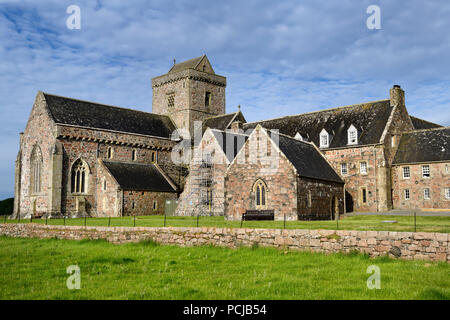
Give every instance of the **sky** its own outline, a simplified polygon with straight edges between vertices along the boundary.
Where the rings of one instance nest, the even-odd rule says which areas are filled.
[[[0,0],[0,200],[14,195],[14,162],[19,146],[19,133],[24,129],[38,90],[54,94],[151,112],[152,101],[151,78],[164,74],[171,68],[174,59],[181,61],[206,54],[211,62],[216,73],[227,77],[226,102],[228,112],[234,112],[240,104],[247,122],[388,98],[391,86],[398,83],[405,91],[407,108],[410,114],[446,126],[450,126],[450,2],[426,0],[374,0],[366,1],[344,0],[333,1],[265,0],[191,1],[151,0],[66,1],[62,0]],[[372,14],[366,11],[371,4],[380,7],[381,29],[368,29],[366,21]],[[69,29],[66,23],[71,14],[66,11],[71,4],[80,7],[81,29]]]

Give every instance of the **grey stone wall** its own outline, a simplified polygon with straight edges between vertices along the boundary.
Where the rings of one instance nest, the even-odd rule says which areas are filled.
[[[292,230],[270,229],[252,229],[173,227],[92,227],[70,226],[51,226],[36,224],[10,224],[0,224],[0,235],[24,238],[54,238],[74,240],[91,239],[105,239],[110,242],[117,244],[150,240],[167,245],[190,246],[209,245],[233,248],[248,246],[274,247],[286,250],[298,250],[327,253],[346,252],[356,251],[370,255],[371,257],[386,256],[409,260],[450,261],[449,244],[449,233],[416,233],[408,232],[325,230]]]

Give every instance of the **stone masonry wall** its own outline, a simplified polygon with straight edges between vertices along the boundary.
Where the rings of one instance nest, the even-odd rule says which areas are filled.
[[[256,244],[262,247],[273,247],[288,250],[301,250],[305,251],[329,253],[358,251],[374,257],[387,255],[408,260],[425,260],[450,262],[449,243],[449,233],[421,233],[377,231],[313,230],[250,229],[174,227],[161,228],[157,227],[92,227],[70,226],[49,226],[37,224],[0,224],[0,235],[24,238],[53,238],[74,240],[91,239],[105,239],[110,242],[117,244],[150,240],[166,245],[190,246],[211,245],[223,247],[236,248],[243,246],[252,246]]]
[[[123,193],[123,216],[135,216],[164,214],[166,200],[176,200],[178,197],[177,193],[163,192],[137,191],[128,191],[126,189]],[[154,200],[156,203],[156,207],[154,210],[153,206]]]
[[[406,164],[392,167],[392,174],[394,190],[393,191],[393,203],[394,209],[419,209],[423,210],[430,209],[450,209],[450,199],[445,199],[445,188],[450,188],[450,162],[444,163]],[[430,177],[422,177],[422,165],[429,165],[430,171]],[[410,178],[403,178],[403,167],[410,167]],[[430,192],[430,199],[424,199],[424,188],[428,188]],[[410,193],[410,200],[405,200],[405,189],[409,189]]]

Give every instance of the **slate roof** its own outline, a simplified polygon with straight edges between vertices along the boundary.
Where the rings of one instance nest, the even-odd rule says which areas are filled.
[[[322,155],[318,149],[310,143],[302,141],[280,134],[271,133],[269,130],[268,133],[269,135],[274,142],[278,139],[279,149],[294,166],[297,170],[299,176],[316,179],[341,183],[345,183],[344,182]]]
[[[428,130],[414,131],[402,134],[399,144],[393,163],[396,164],[419,163],[441,161],[450,161],[450,127],[443,127],[441,128]]]
[[[154,164],[143,164],[124,162],[102,161],[123,190],[149,191],[160,192],[176,192],[176,191],[160,171]]]
[[[205,55],[199,57],[190,59],[173,65],[173,66],[169,71],[168,73],[171,73],[181,71],[188,69],[195,69],[201,61],[205,56]]]
[[[231,163],[247,140],[249,135],[240,134],[231,132],[227,132],[216,130],[211,130],[213,134],[218,142],[230,163]]]
[[[414,127],[415,130],[427,129],[438,128],[443,126],[421,119],[416,117],[410,116],[410,118]]]
[[[390,105],[390,99],[365,103],[314,112],[249,123],[243,125],[244,131],[248,129],[254,129],[258,124],[267,129],[279,129],[280,133],[293,137],[299,132],[303,137],[319,146],[319,141],[320,133],[324,127],[331,136],[330,148],[346,147],[348,142],[347,131],[352,124],[358,129],[358,145],[378,144],[380,140],[390,115],[393,108]]]
[[[242,111],[236,111],[238,112],[211,117],[204,120],[203,125],[203,131],[205,131],[207,127],[223,131],[230,128],[231,126],[232,121],[238,120],[244,123],[246,122],[245,118],[244,117],[241,112]]]
[[[171,133],[175,130],[175,126],[169,117],[161,115],[106,105],[43,93],[52,117],[56,123],[70,125],[86,127],[96,129],[104,129],[122,132],[170,138]]]

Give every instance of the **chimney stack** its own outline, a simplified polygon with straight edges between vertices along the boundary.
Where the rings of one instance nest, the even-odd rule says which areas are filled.
[[[391,106],[397,106],[401,105],[405,106],[405,92],[401,89],[400,85],[394,85],[393,88],[390,89],[390,102]]]

